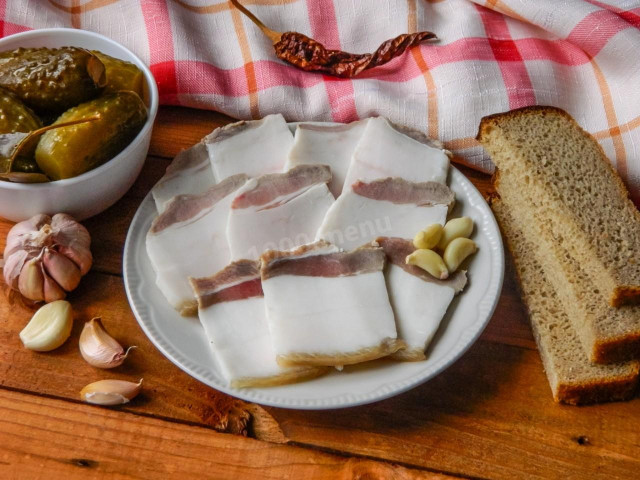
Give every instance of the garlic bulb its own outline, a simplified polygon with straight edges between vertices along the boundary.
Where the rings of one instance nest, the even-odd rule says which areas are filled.
[[[59,347],[67,340],[70,335],[73,326],[72,311],[70,303],[63,300],[58,300],[43,306],[35,313],[30,321],[20,333],[19,336],[26,348],[37,351],[50,351]]]
[[[92,263],[92,256],[90,250],[90,235],[84,227],[67,214],[57,214],[52,217],[45,215],[37,215],[28,220],[16,224],[9,232],[4,253],[4,263],[3,272],[6,283],[30,300],[50,302],[64,298],[67,292],[71,291],[77,287],[82,276],[88,272]]]
[[[111,406],[124,404],[128,402],[139,394],[142,388],[142,379],[137,383],[120,380],[101,380],[90,384],[86,386],[81,390],[80,395],[81,399],[88,403],[106,406]]]
[[[126,352],[120,344],[112,337],[108,334],[103,325],[100,318],[94,318],[85,324],[79,339],[79,347],[82,357],[92,366],[105,369],[117,367],[123,363],[131,349],[137,347],[133,346],[128,348]]]

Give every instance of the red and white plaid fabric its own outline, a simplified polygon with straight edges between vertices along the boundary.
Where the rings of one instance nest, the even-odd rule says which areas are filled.
[[[59,26],[71,26],[99,32],[127,46],[150,64],[160,89],[162,103],[218,110],[236,118],[256,118],[279,111],[289,120],[318,120],[346,122],[378,114],[429,133],[476,167],[489,172],[493,168],[474,138],[481,116],[533,104],[546,104],[564,108],[597,138],[638,201],[640,189],[640,0],[473,0],[240,0],[273,30],[303,32],[332,48],[355,52],[372,51],[383,41],[402,33],[426,30],[436,32],[440,41],[415,48],[386,65],[366,72],[357,79],[340,79],[303,72],[275,58],[271,43],[254,25],[224,0],[0,0],[0,32],[3,36],[30,29]]]

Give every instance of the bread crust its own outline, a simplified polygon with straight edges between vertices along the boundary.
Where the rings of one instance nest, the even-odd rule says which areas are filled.
[[[631,286],[627,285],[625,286],[621,286],[616,288],[610,300],[611,306],[615,307],[619,307],[626,304],[640,304],[640,286]]]
[[[593,383],[559,384],[557,390],[554,394],[554,401],[572,405],[582,405],[614,401],[621,401],[628,400],[634,397],[637,388],[639,367],[636,362],[635,371],[623,377],[600,383]]]

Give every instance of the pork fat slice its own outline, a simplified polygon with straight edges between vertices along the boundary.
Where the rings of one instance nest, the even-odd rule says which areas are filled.
[[[425,359],[425,351],[433,338],[455,294],[459,293],[466,284],[466,272],[458,271],[445,280],[438,280],[420,268],[405,264],[405,258],[415,250],[411,241],[398,238],[380,238],[375,242],[383,248],[388,260],[385,272],[386,283],[390,301],[394,312],[398,337],[406,343],[406,348],[400,350],[393,355],[395,359],[414,361]]]
[[[351,252],[339,252],[338,248],[325,242],[318,242],[290,252],[267,251],[262,257],[261,277],[265,299],[267,319],[272,336],[278,363],[282,365],[313,365],[338,366],[366,361],[389,355],[403,346],[397,339],[393,314],[388,298],[383,273],[385,258],[382,249],[368,246]]]
[[[146,237],[147,252],[156,274],[156,284],[172,306],[184,315],[193,315],[196,311],[196,302],[188,280],[190,276],[201,277],[218,271],[229,263],[230,254],[225,232],[230,206],[236,192],[247,180],[246,175],[235,175],[212,187],[201,195],[179,195],[168,204],[166,210],[155,219]]]
[[[303,165],[293,168],[286,173],[266,175],[251,180],[239,190],[232,204],[227,228],[232,260],[247,259],[256,259],[267,249],[286,250],[314,241],[318,229],[327,211],[334,201],[333,197],[326,186],[331,178],[329,167],[322,165]]]
[[[155,184],[151,191],[158,213],[162,213],[171,199],[177,195],[186,194],[201,194],[215,184],[210,162],[205,144],[201,142],[188,149],[181,151],[167,168],[165,175]]]
[[[215,179],[218,182],[229,176],[244,173],[251,177],[255,177],[265,174],[282,172],[289,152],[293,143],[293,136],[281,114],[274,114],[255,121],[243,121],[222,127],[213,132],[204,139],[209,155]]]
[[[370,118],[353,154],[349,168],[347,172],[343,190],[347,190],[350,186],[358,180],[366,182],[373,180],[390,177],[397,177],[416,182],[426,182],[431,181],[445,184],[449,165],[449,159],[445,151],[419,133],[395,127],[384,117]],[[412,136],[406,135],[401,132],[409,132]]]
[[[350,190],[343,192],[328,211],[318,232],[317,238],[330,242],[344,249],[351,249],[370,242],[379,236],[392,236],[412,239],[416,232],[428,225],[436,223],[444,225],[448,211],[454,201],[454,194],[447,186],[436,182],[414,183],[398,178],[388,178],[367,183],[357,181]]]
[[[322,164],[330,166],[332,174],[332,179],[328,187],[336,199],[341,194],[348,169],[356,146],[361,138],[368,121],[364,120],[344,125],[327,125],[301,124],[296,129],[293,146],[289,154],[285,169],[304,164]]]
[[[198,315],[206,335],[212,346],[215,357],[223,375],[233,388],[250,387],[262,387],[294,382],[318,376],[324,371],[315,367],[281,367],[276,361],[276,357],[266,319],[264,300],[260,279],[259,262],[244,260],[229,265],[213,276],[204,278],[191,278],[191,284],[198,301]]]

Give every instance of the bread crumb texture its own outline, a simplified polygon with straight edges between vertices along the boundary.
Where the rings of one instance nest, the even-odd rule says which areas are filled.
[[[630,200],[627,190],[595,139],[587,133],[565,112],[557,108],[537,106],[485,117],[481,122],[477,138],[483,145],[500,171],[500,185],[508,178],[513,187],[527,192],[527,207],[535,210],[535,216],[542,222],[549,225],[556,238],[587,274],[612,306],[640,302],[640,213]]]

